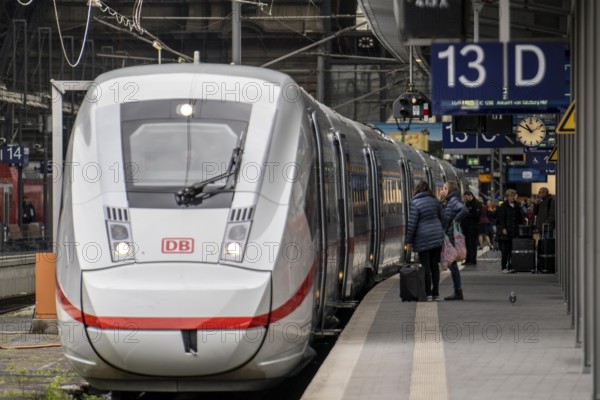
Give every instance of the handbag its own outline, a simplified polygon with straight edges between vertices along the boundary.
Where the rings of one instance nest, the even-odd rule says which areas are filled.
[[[456,248],[452,244],[450,240],[446,234],[444,234],[444,242],[442,246],[441,253],[441,258],[440,265],[443,270],[447,270],[452,263],[456,260],[457,254]]]
[[[462,232],[458,223],[454,222],[453,226],[454,242],[455,247],[457,252],[457,256],[456,261],[462,261],[466,259],[467,254],[465,237]]]
[[[466,259],[467,252],[466,247],[466,241],[459,224],[457,222],[453,222],[453,228],[454,244],[457,254],[456,261],[462,261]]]

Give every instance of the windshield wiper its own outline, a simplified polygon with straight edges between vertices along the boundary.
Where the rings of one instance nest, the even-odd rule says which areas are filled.
[[[185,206],[201,204],[203,200],[219,193],[230,191],[234,186],[235,180],[235,176],[239,170],[239,166],[243,152],[240,139],[239,145],[233,149],[230,164],[228,170],[222,174],[187,186],[175,193],[175,197],[177,205],[185,205]],[[227,178],[227,182],[223,185],[216,188],[213,188],[209,191],[205,191],[206,187],[210,184]]]

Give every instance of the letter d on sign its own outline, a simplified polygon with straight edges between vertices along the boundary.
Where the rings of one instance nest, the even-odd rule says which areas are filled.
[[[534,86],[540,83],[543,79],[546,73],[546,60],[543,51],[537,46],[529,44],[517,44],[515,47],[515,86]],[[526,52],[530,52],[534,53],[538,61],[538,67],[536,75],[530,79],[525,79],[523,76],[523,54]]]

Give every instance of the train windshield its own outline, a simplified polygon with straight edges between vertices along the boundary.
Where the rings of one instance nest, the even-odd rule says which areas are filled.
[[[172,202],[174,192],[178,189],[200,182],[210,181],[210,185],[223,186],[227,179],[214,179],[221,175],[225,176],[231,168],[232,153],[239,144],[240,138],[247,129],[250,113],[250,106],[246,104],[206,101],[191,102],[187,100],[165,100],[122,104],[121,112],[123,148],[127,191],[131,202],[134,193],[139,192],[168,193]],[[187,106],[188,110],[182,115],[182,105]]]
[[[165,123],[146,123],[138,127],[129,137],[130,145],[130,161],[139,168],[132,183],[132,187],[160,187],[183,186],[192,182],[203,181],[223,174],[228,168],[232,151],[236,144],[238,136],[230,125],[215,123],[195,123],[185,124],[174,122]]]

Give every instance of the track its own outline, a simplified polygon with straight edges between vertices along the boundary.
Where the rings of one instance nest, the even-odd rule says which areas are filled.
[[[0,300],[0,314],[4,314],[24,308],[35,304],[35,295],[29,295],[25,296],[17,297],[5,299]]]

